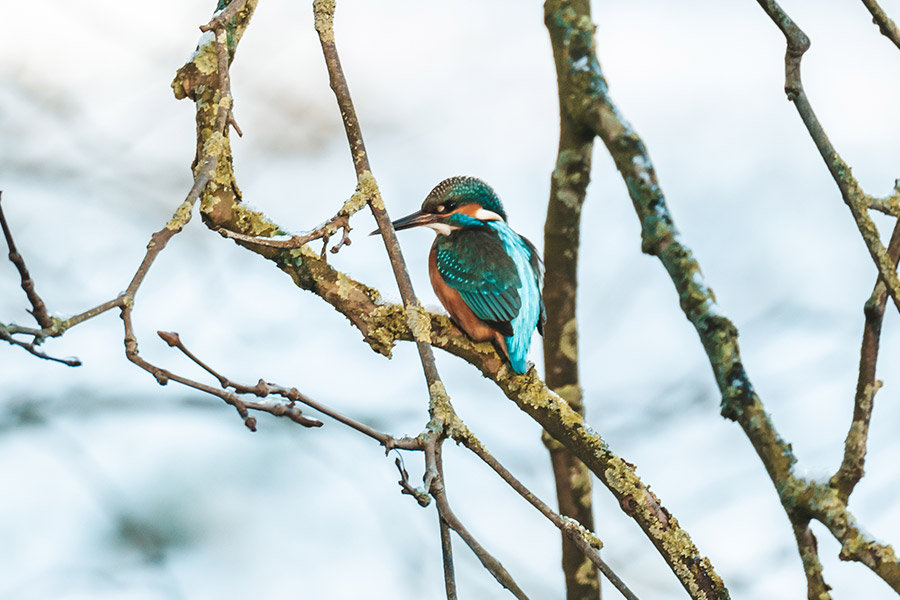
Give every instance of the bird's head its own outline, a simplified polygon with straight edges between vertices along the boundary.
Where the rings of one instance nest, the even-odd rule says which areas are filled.
[[[507,221],[506,214],[499,199],[493,189],[483,181],[474,177],[459,176],[446,179],[437,185],[428,195],[424,201],[420,210],[393,222],[394,229],[398,230],[421,226],[432,228],[440,235],[448,235],[454,230],[469,226],[475,226],[488,221]]]

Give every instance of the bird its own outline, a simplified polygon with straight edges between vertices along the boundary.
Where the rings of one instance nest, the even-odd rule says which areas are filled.
[[[543,267],[539,253],[530,241],[517,233],[508,225],[506,213],[498,196],[488,184],[478,178],[467,176],[457,176],[443,180],[428,193],[419,211],[392,222],[396,231],[425,225],[435,231],[436,236],[430,251],[428,263],[431,284],[437,296],[455,324],[475,342],[490,341],[507,360],[515,373],[522,374],[528,370],[527,356],[535,328],[542,335],[546,315],[542,297]]]

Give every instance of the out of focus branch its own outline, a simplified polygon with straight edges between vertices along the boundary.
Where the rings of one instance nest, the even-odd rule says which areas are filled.
[[[76,359],[55,359],[35,349],[34,344],[24,343],[11,337],[18,334],[29,335],[39,342],[49,337],[59,337],[71,328],[77,325],[115,308],[120,308],[123,313],[131,311],[136,293],[154,260],[163,249],[170,238],[179,232],[190,219],[192,209],[203,189],[209,183],[217,162],[216,156],[210,156],[198,170],[192,188],[184,201],[164,228],[152,236],[144,257],[126,291],[115,298],[74,316],[65,319],[51,318],[48,326],[38,330],[12,325],[7,326],[0,324],[0,338],[24,348],[36,356],[74,366],[82,364]],[[0,217],[2,217],[2,208],[0,208]]]
[[[15,266],[19,273],[21,281],[21,286],[32,306],[31,314],[42,328],[47,328],[52,326],[53,321],[48,312],[45,304],[37,292],[33,281],[28,271],[23,257],[17,250],[9,227],[2,209],[2,192],[0,192],[0,222],[9,252],[8,258]]]
[[[549,506],[536,496],[502,465],[468,429],[462,421],[459,420],[450,425],[454,440],[461,443],[479,457],[492,469],[513,489],[559,529],[566,541],[570,543],[605,576],[616,587],[626,600],[637,600],[636,596],[602,559],[599,554],[602,542],[591,530],[573,518],[556,513]]]
[[[782,502],[796,527],[804,512],[821,521],[842,543],[841,559],[863,562],[895,590],[900,593],[900,562],[890,546],[879,544],[856,527],[847,507],[849,495],[862,474],[868,427],[874,396],[879,386],[874,373],[882,317],[875,313],[870,320],[867,313],[867,329],[864,338],[853,423],[845,445],[845,455],[841,468],[827,486],[797,479],[776,481],[782,491]],[[895,192],[884,201],[871,197],[862,190],[850,169],[831,144],[804,91],[801,78],[801,59],[810,45],[809,38],[774,0],[756,0],[782,32],[787,42],[785,62],[785,89],[819,151],[851,212],[879,272],[879,279],[869,305],[877,313],[878,306],[883,310],[882,290],[886,291],[900,310],[900,280],[897,273],[897,256],[900,251],[897,225],[891,240],[894,252],[884,248],[877,229],[865,209],[896,204],[896,197],[900,190],[895,185]],[[814,591],[816,580],[807,568],[810,593]],[[878,5],[873,2],[865,4],[872,10]]]
[[[749,385],[736,349],[736,331],[733,325],[716,311],[714,299],[688,249],[679,242],[653,168],[641,139],[619,112],[610,99],[606,82],[597,59],[589,2],[582,0],[547,0],[544,5],[545,21],[554,44],[562,110],[573,120],[573,126],[585,128],[602,139],[622,175],[642,224],[643,250],[660,258],[679,290],[683,310],[697,328],[707,349],[723,393],[729,389],[728,399],[736,393],[742,396]],[[701,556],[692,543],[672,552],[663,553],[673,571],[693,598],[725,598],[729,593],[707,558]],[[732,354],[713,352],[712,340],[727,343]],[[624,493],[620,500],[626,508],[639,496]],[[668,513],[660,512],[653,515],[664,522]]]
[[[61,363],[71,367],[79,366],[82,364],[80,360],[74,357],[60,358],[49,355],[38,349],[34,342],[26,342],[15,338],[10,331],[10,327],[0,323],[0,340],[6,341],[10,344],[23,348],[27,352],[37,357],[42,359]]]
[[[577,301],[581,214],[590,178],[591,162],[595,135],[570,111],[565,98],[571,88],[568,65],[570,48],[560,34],[561,30],[552,23],[552,11],[546,11],[545,17],[550,35],[557,75],[560,112],[560,137],[556,163],[552,176],[544,232],[544,260],[545,270],[543,294],[547,317],[543,333],[545,379],[548,386],[567,401],[572,408],[584,416],[585,412],[579,376]],[[544,432],[542,437],[551,459],[560,513],[575,520],[589,530],[595,530],[592,506],[592,483],[589,470],[569,449]],[[562,561],[568,600],[595,600],[601,597],[598,571],[584,562],[594,559],[562,531]],[[589,12],[589,5],[583,9]]]
[[[809,516],[823,522],[850,552],[844,552],[841,557],[862,560],[897,590],[900,580],[896,574],[897,564],[891,548],[876,543],[852,524],[854,519],[831,487],[801,479],[793,473],[795,459],[788,444],[780,437],[752,386],[743,367],[737,342],[737,329],[722,313],[691,252],[682,242],[667,206],[647,151],[641,139],[612,103],[594,48],[592,23],[585,2],[560,0],[547,2],[548,26],[559,29],[567,47],[570,90],[564,97],[569,104],[568,109],[596,132],[607,147],[623,177],[642,225],[643,251],[659,257],[678,290],[683,311],[696,328],[708,356],[721,392],[723,415],[736,421],[742,426],[763,462],[795,527],[810,586],[810,592],[817,591],[827,598],[827,588],[821,580],[821,568],[807,529]],[[807,103],[803,113],[813,136],[851,208],[887,288],[896,302],[900,281],[864,209],[879,203],[862,193],[821,130]],[[809,41],[774,2],[759,1],[789,38],[787,62],[787,89],[792,99],[803,96],[799,81],[799,59]],[[890,202],[880,202],[886,209]]]

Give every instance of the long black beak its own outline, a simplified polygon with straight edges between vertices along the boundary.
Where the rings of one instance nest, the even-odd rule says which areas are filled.
[[[393,226],[395,230],[400,230],[430,224],[440,219],[441,215],[431,213],[427,213],[420,210],[402,218],[392,222]],[[381,231],[377,229],[372,232],[368,235],[379,235]]]

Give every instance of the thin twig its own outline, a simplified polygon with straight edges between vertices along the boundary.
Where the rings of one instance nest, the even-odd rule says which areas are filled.
[[[313,5],[316,25],[329,75],[330,83],[339,107],[350,147],[359,187],[369,191],[367,198],[368,204],[374,216],[386,247],[403,302],[405,307],[415,307],[419,306],[400,246],[371,170],[360,126],[345,76],[342,69],[334,39],[333,23],[335,4],[334,0],[315,0]],[[416,343],[431,395],[435,393],[432,389],[440,381],[430,343],[425,339],[417,339]]]
[[[432,444],[426,446],[426,462],[432,464],[434,470],[437,474],[430,483],[429,489],[436,502],[441,520],[458,534],[478,558],[482,564],[504,588],[508,589],[517,599],[524,600],[528,598],[509,573],[497,559],[481,545],[456,516],[449,504],[441,474],[440,445],[435,444],[432,439]]]
[[[809,38],[784,11],[775,0],[756,0],[783,33],[787,44],[785,59],[785,91],[789,100],[793,102],[798,113],[840,191],[842,198],[850,210],[869,253],[896,307],[900,311],[900,278],[895,267],[890,261],[875,224],[865,209],[878,204],[873,198],[862,190],[850,167],[836,151],[815,114],[803,87],[801,76],[801,62],[803,56],[810,46]]]
[[[9,252],[8,257],[18,270],[21,281],[21,286],[32,306],[31,313],[41,328],[48,328],[52,326],[53,320],[48,313],[45,304],[37,292],[33,281],[27,269],[24,258],[17,250],[2,207],[2,191],[0,191],[0,222]]]
[[[417,298],[394,230],[371,170],[360,126],[336,47],[333,27],[335,0],[315,0],[313,4],[315,24],[329,75],[329,80],[341,113],[357,177],[357,194],[363,194],[375,218],[389,257],[407,315],[407,320],[415,335],[416,344],[429,392],[429,412],[432,421],[431,426],[438,430],[443,429],[443,413],[453,410],[438,372],[430,340],[429,323],[427,318],[419,318],[424,312]],[[442,545],[446,587],[449,599],[455,594],[455,583],[453,579],[452,556],[448,551],[450,545]],[[436,480],[441,481],[442,475],[440,467],[426,459],[426,483],[425,490],[435,494],[431,481]],[[430,447],[433,453],[436,444],[438,453],[445,436],[437,434]],[[438,508],[442,519],[450,525],[441,509],[440,502]],[[426,446],[426,458],[430,454]],[[442,530],[442,540],[446,536]]]
[[[273,389],[260,379],[257,385],[252,387],[238,384],[232,382],[212,369],[199,359],[184,346],[178,334],[174,332],[166,332],[158,331],[157,334],[171,347],[176,347],[190,359],[217,379],[224,390],[217,390],[215,394],[231,403],[231,395],[227,390],[230,386],[237,394],[252,394],[264,399],[272,392],[288,399],[289,403],[253,402],[243,402],[244,406],[258,411],[267,412],[276,416],[285,416],[297,423],[309,427],[318,427],[323,425],[320,421],[304,416],[300,410],[294,406],[295,400],[288,398],[289,392],[281,388]],[[185,384],[208,393],[209,387],[205,385],[201,388],[191,382]],[[180,382],[185,383],[175,378],[169,377]],[[226,394],[230,398],[225,398]]]
[[[442,549],[445,589],[446,595],[448,600],[457,600],[457,595],[454,566],[452,558],[452,543],[449,526],[438,512],[440,535]]]
[[[867,196],[870,202],[868,208],[879,211],[892,216],[900,217],[900,179],[896,180],[892,192],[883,198]]]
[[[216,118],[216,131],[226,134],[229,124],[233,121],[232,114],[233,101],[230,88],[229,55],[227,44],[227,33],[224,26],[218,25],[214,31],[216,48],[218,83],[218,112]],[[240,2],[232,2],[233,5]]]
[[[532,492],[494,457],[476,437],[460,422],[452,424],[450,428],[453,433],[453,438],[470,450],[499,475],[506,483],[560,530],[563,535],[574,545],[582,556],[589,559],[627,600],[637,600],[636,596],[599,555],[598,549],[603,545],[599,538],[575,519],[560,515]]]
[[[890,546],[879,544],[857,527],[847,507],[847,499],[861,472],[872,399],[879,386],[873,377],[877,347],[863,347],[860,376],[854,420],[845,450],[845,463],[828,485],[799,479],[790,470],[794,461],[792,454],[786,472],[777,473],[770,470],[770,475],[779,491],[781,501],[797,533],[798,547],[803,557],[809,591],[816,591],[822,588],[820,568],[817,556],[813,562],[804,553],[815,547],[805,543],[804,520],[810,516],[822,522],[842,544],[841,559],[861,561],[896,591],[900,592],[900,563]],[[848,206],[879,273],[879,282],[891,298],[900,310],[900,279],[897,274],[896,260],[882,244],[878,231],[865,209],[875,204],[871,196],[864,193],[847,165],[834,148],[817,118],[804,91],[801,78],[801,60],[810,45],[809,38],[774,0],[756,0],[784,35],[787,46],[785,61],[785,92],[793,103]],[[775,458],[770,451],[785,452],[762,442],[759,429],[748,422],[745,428],[765,463]]]
[[[873,16],[873,21],[879,28],[880,32],[892,42],[900,49],[900,30],[892,19],[890,19],[883,9],[879,5],[876,0],[862,0],[863,3]]]
[[[442,554],[442,560],[444,572],[445,589],[447,600],[457,600],[457,594],[451,537],[450,533],[451,527],[443,515],[440,503],[438,503],[438,509],[437,513],[439,524]],[[439,473],[441,477],[443,473],[442,452],[442,444],[438,443],[433,446],[434,450],[433,456],[435,463],[435,472]]]
[[[72,367],[81,366],[81,361],[77,358],[73,357],[61,358],[54,357],[47,354],[37,348],[34,343],[21,341],[14,338],[10,333],[6,326],[0,323],[0,339],[4,340],[13,345],[21,347],[26,351],[35,356],[42,359],[60,363]]]
[[[589,0],[546,0],[545,19],[554,46],[564,46],[553,51],[556,58],[565,57],[559,83],[567,88],[560,92],[561,108],[573,118],[576,126],[587,128],[602,140],[623,178],[642,226],[642,250],[659,258],[678,289],[682,307],[687,317],[697,328],[712,363],[723,397],[723,406],[742,403],[752,389],[742,366],[736,342],[736,331],[732,323],[718,313],[712,292],[706,285],[690,252],[679,240],[646,148],[641,138],[621,114],[610,98],[607,83],[598,62]],[[576,451],[577,455],[617,497],[626,513],[634,517],[693,599],[728,597],[727,589],[708,558],[702,555],[685,531],[668,514],[656,498],[635,475],[627,488],[598,467],[596,456]],[[544,426],[554,438],[571,449],[577,448],[580,434],[551,422]],[[678,544],[665,540],[677,534]],[[709,340],[727,348],[718,349]]]
[[[817,540],[810,527],[810,519],[803,517],[791,518],[794,533],[802,563],[807,579],[807,598],[818,600],[831,600],[830,587],[825,581],[823,575],[823,569],[818,552]]]
[[[876,378],[876,369],[880,343],[880,338],[887,299],[887,292],[883,281],[879,276],[872,293],[865,305],[865,323],[860,355],[859,371],[852,422],[845,440],[845,450],[841,466],[831,479],[830,484],[837,489],[842,500],[846,502],[853,490],[864,474],[864,470],[869,424],[873,407],[874,396],[881,384]],[[895,225],[888,247],[888,253],[895,266],[900,258],[900,220]]]
[[[431,502],[432,497],[430,493],[423,489],[418,488],[411,484],[402,456],[398,456],[395,460],[395,464],[400,474],[401,478],[398,482],[401,488],[401,493],[415,498],[420,506],[427,507]]]
[[[569,65],[573,48],[564,42],[562,29],[553,26],[551,4],[546,3],[545,12],[557,74],[560,122],[560,132],[556,163],[552,174],[544,230],[544,274],[543,297],[547,317],[543,329],[543,347],[546,384],[563,398],[583,417],[585,413],[579,376],[577,301],[578,297],[578,271],[582,208],[590,180],[591,162],[595,136],[567,106],[566,97],[573,85]],[[591,487],[592,481],[587,466],[544,430],[541,437],[548,451],[553,472],[560,513],[577,521],[588,530],[594,530]],[[591,598],[597,600],[601,597],[599,575],[597,569],[585,569],[583,551],[562,532],[562,563],[568,598]]]
[[[287,417],[300,424],[309,427],[317,427],[323,425],[319,421],[305,417],[298,410],[280,405],[257,403],[245,403],[236,394],[210,386],[170,372],[148,362],[139,355],[137,338],[134,332],[132,316],[136,294],[154,261],[166,246],[168,242],[184,228],[190,220],[193,207],[200,195],[212,179],[217,162],[216,156],[209,156],[196,172],[193,186],[166,226],[152,235],[146,254],[126,290],[118,299],[124,326],[125,351],[127,360],[153,375],[160,385],[165,385],[170,381],[175,381],[184,385],[218,397],[235,407],[248,429],[256,431],[256,419],[248,414],[248,409],[256,410]]]
[[[372,428],[340,413],[312,399],[298,391],[295,387],[286,387],[259,379],[256,385],[250,386],[237,383],[217,371],[200,359],[185,346],[178,333],[161,331],[157,334],[171,347],[175,347],[196,364],[216,379],[224,390],[230,388],[239,394],[251,394],[263,398],[274,395],[284,398],[290,402],[286,409],[296,410],[292,405],[297,402],[304,404],[377,441],[388,451],[393,449],[412,450],[423,450],[423,441],[419,438],[396,438]],[[276,408],[272,410],[284,410]]]
[[[226,24],[243,8],[247,0],[232,0],[232,2],[216,14],[214,16],[208,23],[199,27],[200,30],[204,32],[213,30]]]

